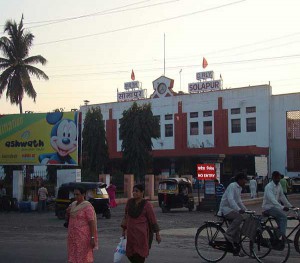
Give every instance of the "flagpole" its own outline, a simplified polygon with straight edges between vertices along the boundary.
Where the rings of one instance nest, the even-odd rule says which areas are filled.
[[[165,75],[165,32],[164,34],[164,77]]]
[[[180,75],[180,92],[181,90],[181,78],[182,68],[179,73]]]

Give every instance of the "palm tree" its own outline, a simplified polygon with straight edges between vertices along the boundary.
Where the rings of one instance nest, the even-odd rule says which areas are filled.
[[[9,99],[11,104],[19,105],[20,113],[23,114],[22,101],[25,93],[26,94],[35,101],[37,94],[31,82],[30,76],[34,76],[39,79],[42,78],[48,80],[48,76],[41,70],[31,65],[34,64],[41,63],[43,66],[47,61],[43,56],[39,55],[29,57],[29,51],[33,44],[34,35],[24,30],[23,23],[23,15],[19,24],[19,25],[14,21],[8,20],[5,25],[4,30],[8,35],[8,37],[4,36],[0,38],[0,49],[5,57],[0,57],[0,99],[6,88],[6,98]]]

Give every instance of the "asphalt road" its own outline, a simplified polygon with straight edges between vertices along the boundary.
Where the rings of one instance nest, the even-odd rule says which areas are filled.
[[[27,213],[13,212],[0,212],[0,263],[33,263],[37,262],[62,263],[67,262],[66,241],[67,230],[63,226],[63,221],[56,218],[53,212],[48,212],[41,214],[34,212]],[[148,258],[145,262],[154,263],[158,262],[163,263],[199,263],[203,262],[197,253],[194,247],[194,238],[197,228],[206,220],[215,220],[214,212],[201,212],[197,211],[189,212],[185,209],[181,209],[173,210],[169,213],[162,213],[159,207],[155,206],[156,213],[161,230],[162,241],[159,245],[154,242]],[[99,249],[95,253],[95,263],[108,263],[113,262],[113,256],[114,250],[119,241],[121,230],[120,225],[124,210],[124,205],[120,205],[113,209],[111,219],[106,219],[99,216],[98,219]],[[256,262],[255,260],[244,257],[245,258],[234,257],[229,253],[221,262]],[[292,246],[290,259],[287,262],[299,262],[300,256]],[[250,209],[260,212],[261,201],[257,204],[253,204],[246,206]],[[300,207],[300,196],[293,196],[290,201],[296,206]],[[124,256],[123,262],[129,262]]]

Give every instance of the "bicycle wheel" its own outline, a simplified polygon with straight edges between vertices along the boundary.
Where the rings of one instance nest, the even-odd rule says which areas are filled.
[[[223,259],[225,256],[227,252],[225,250],[221,250],[217,248],[218,244],[221,246],[221,245],[226,246],[226,240],[224,234],[225,232],[223,228],[214,223],[207,223],[203,225],[197,230],[197,232],[195,238],[195,247],[200,257],[208,262],[217,262]]]
[[[258,230],[254,241],[250,241],[248,238],[248,247],[247,253],[245,252],[244,247],[244,243],[242,243],[243,245],[243,250],[247,255],[251,255],[251,257],[254,257],[260,259],[260,260],[266,257],[270,253],[272,248],[271,241],[273,235],[271,231],[268,227]]]
[[[256,242],[251,243],[251,247],[253,255],[257,260],[258,262],[265,263],[284,263],[288,260],[290,253],[290,245],[285,236],[277,237],[276,232],[278,230],[270,227],[267,227],[262,230],[261,234],[257,236]],[[259,251],[265,251],[270,250],[263,258],[259,256],[264,253]]]
[[[294,245],[295,249],[299,254],[300,252],[300,229],[299,229],[296,234],[294,240]]]

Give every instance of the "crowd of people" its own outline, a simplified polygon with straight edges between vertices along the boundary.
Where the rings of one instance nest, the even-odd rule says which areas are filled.
[[[131,263],[143,263],[149,254],[154,235],[158,245],[161,241],[160,231],[152,204],[144,198],[144,186],[141,184],[136,184],[133,188],[133,198],[128,199],[124,213],[124,217],[121,223],[122,235],[127,238],[126,255]],[[94,262],[93,253],[98,247],[97,222],[97,217],[93,205],[87,201],[88,195],[83,188],[77,187],[74,191],[74,196],[75,200],[71,203],[66,212],[66,227],[68,227],[67,247],[68,253],[68,263],[90,263]],[[225,233],[225,237],[234,247],[238,245],[240,236],[241,225],[248,215],[245,212],[247,209],[242,200],[241,196],[242,190],[245,186],[248,179],[244,173],[238,173],[235,177],[235,181],[231,183],[225,188],[216,178],[215,183],[216,204],[218,215],[226,218],[230,223]],[[272,173],[272,180],[266,185],[263,196],[262,209],[264,215],[271,216],[276,220],[280,235],[286,235],[287,221],[286,211],[293,207],[287,198],[287,187],[283,177],[277,170]],[[38,190],[39,204],[39,211],[44,211],[48,192],[43,184]],[[110,200],[109,204],[112,209],[117,206],[116,199],[116,186],[111,182],[107,189]],[[257,198],[257,184],[255,178],[251,178],[249,185],[251,198]],[[0,184],[0,197],[6,196],[5,189]],[[234,254],[239,255],[238,248]]]

